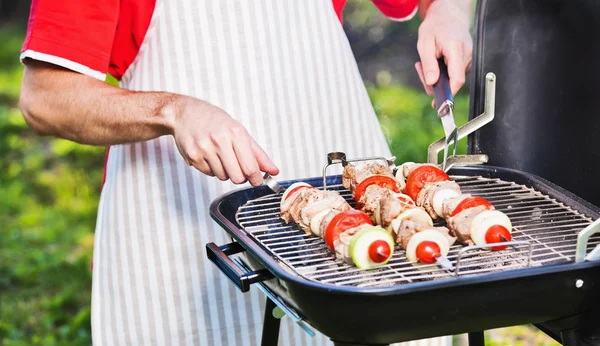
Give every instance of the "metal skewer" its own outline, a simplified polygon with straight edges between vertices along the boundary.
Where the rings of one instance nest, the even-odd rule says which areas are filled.
[[[446,256],[443,256],[439,255],[441,256],[436,257],[436,263],[445,269],[449,270],[450,271],[454,271],[454,269],[455,269],[453,265],[450,261]]]

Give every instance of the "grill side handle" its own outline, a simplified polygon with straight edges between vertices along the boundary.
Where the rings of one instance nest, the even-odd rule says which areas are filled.
[[[222,246],[218,246],[212,242],[206,245],[207,255],[208,259],[216,265],[236,286],[241,292],[248,292],[251,284],[268,280],[274,278],[273,274],[266,269],[248,272],[239,267],[229,256],[246,251],[238,242],[233,242]]]
[[[598,245],[586,256],[587,247],[589,238],[596,233],[600,232],[600,219],[598,219],[579,232],[577,239],[576,256],[576,262],[582,262],[586,260],[590,261],[600,259],[600,244]]]

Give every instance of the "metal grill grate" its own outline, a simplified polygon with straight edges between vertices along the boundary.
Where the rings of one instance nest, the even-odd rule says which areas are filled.
[[[337,285],[347,285],[363,287],[389,286],[422,281],[493,272],[542,265],[573,262],[576,250],[577,234],[591,223],[592,219],[528,187],[505,181],[480,177],[452,176],[463,192],[487,198],[496,208],[508,215],[513,225],[513,239],[515,245],[502,251],[493,252],[476,247],[452,246],[447,258],[458,268],[453,273],[436,265],[414,265],[407,260],[405,252],[397,247],[393,257],[387,265],[370,271],[362,270],[336,259],[321,238],[307,234],[297,229],[294,224],[285,224],[279,216],[280,195],[269,195],[248,202],[238,209],[236,221],[251,237],[265,248],[277,259],[306,279]],[[329,185],[328,189],[338,191],[354,207],[350,192],[340,185]],[[588,244],[588,252],[600,242],[600,235],[591,238]]]

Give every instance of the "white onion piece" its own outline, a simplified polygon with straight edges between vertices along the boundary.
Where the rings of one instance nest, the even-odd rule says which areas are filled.
[[[457,191],[452,189],[444,189],[436,192],[435,193],[433,197],[432,205],[435,212],[438,216],[442,218],[444,217],[443,212],[443,204],[444,200],[459,196],[460,192]]]
[[[424,241],[430,241],[434,242],[439,246],[440,250],[442,256],[447,256],[450,248],[448,241],[443,234],[437,231],[428,229],[414,234],[409,241],[407,245],[406,251],[406,255],[409,261],[414,262],[419,262],[416,254],[416,250],[419,244]]]
[[[428,226],[433,227],[433,221],[428,213],[423,209],[419,207],[414,207],[404,211],[393,220],[391,224],[394,232],[397,233],[399,228],[401,224],[404,219],[408,219]]]
[[[310,224],[310,228],[313,234],[317,235],[315,236],[320,236],[320,225],[325,216],[333,209],[326,209],[318,213],[311,219]]]
[[[509,233],[512,233],[512,226],[509,218],[505,214],[500,211],[496,210],[485,210],[473,218],[470,228],[471,235],[470,233],[471,238],[475,243],[477,245],[486,245],[487,243],[485,239],[486,238],[486,234],[489,228],[495,225],[499,225],[505,227]]]
[[[311,187],[311,185],[303,182],[298,182],[291,184],[284,192],[281,199],[280,205],[280,209],[284,208],[283,207],[284,202],[289,193],[289,192],[298,187],[303,186]]]

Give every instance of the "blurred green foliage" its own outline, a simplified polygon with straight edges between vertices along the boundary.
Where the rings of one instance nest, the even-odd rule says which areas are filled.
[[[79,145],[72,142],[36,136],[26,125],[18,109],[18,102],[22,68],[17,58],[23,41],[23,29],[3,28],[0,32],[0,118],[0,296],[0,339],[4,345],[86,345],[91,343],[90,328],[90,301],[91,276],[90,267],[96,211],[101,181],[104,149]]]
[[[22,71],[18,56],[24,37],[24,28],[3,26],[0,31],[0,150],[0,345],[89,345],[91,341],[90,321],[91,279],[90,267],[96,213],[103,171],[104,148],[85,146],[63,140],[36,136],[26,125],[18,108],[18,102]],[[425,161],[428,144],[444,136],[440,122],[431,106],[431,99],[421,88],[394,83],[392,78],[386,78],[385,71],[376,83],[367,83],[368,91],[392,150],[398,161]],[[354,1],[344,14],[357,31],[370,26],[385,26],[389,23],[373,17],[373,6]],[[457,126],[466,122],[468,107],[467,91],[465,87],[456,98]],[[403,30],[416,30],[418,21],[410,21]],[[465,153],[466,143],[461,143],[459,153]]]

